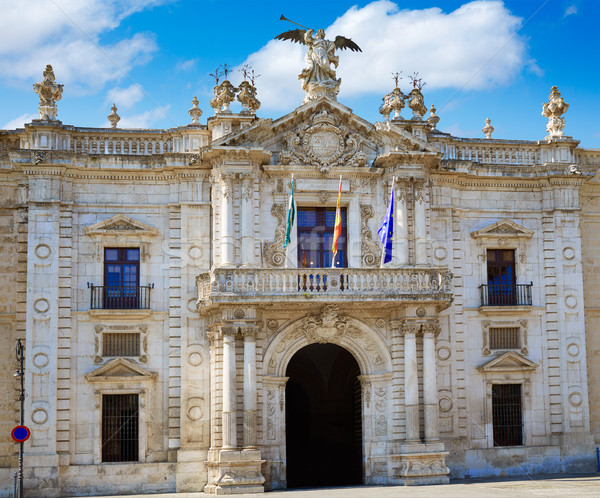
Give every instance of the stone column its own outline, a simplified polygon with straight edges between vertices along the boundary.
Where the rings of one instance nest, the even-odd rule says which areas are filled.
[[[420,442],[419,426],[420,428],[419,411],[418,384],[417,356],[416,345],[416,336],[420,326],[419,324],[403,324],[404,344],[405,398],[406,428],[406,442]]]
[[[439,332],[439,327],[437,323],[429,323],[423,325],[423,389],[424,415],[424,430],[426,442],[439,442],[438,421],[437,379],[435,344],[435,339]]]
[[[427,257],[426,246],[427,242],[426,235],[426,217],[425,194],[424,183],[418,183],[414,185],[413,195],[414,203],[414,223],[415,245],[415,264],[419,265],[423,265],[427,264]]]
[[[236,432],[236,421],[237,417],[236,406],[236,368],[235,345],[235,339],[236,327],[222,327],[221,329],[223,336],[223,404],[222,408],[223,442],[222,449],[232,449],[237,447]]]
[[[241,256],[242,264],[252,265],[254,262],[254,241],[253,234],[254,230],[253,223],[253,207],[252,184],[252,177],[249,175],[244,175],[242,182],[241,215]]]
[[[221,265],[232,265],[234,262],[234,246],[233,241],[234,237],[233,204],[232,180],[231,176],[225,175],[221,175],[221,205],[220,220],[221,242]]]
[[[244,374],[243,385],[244,389],[243,402],[243,444],[246,449],[257,449],[256,428],[257,394],[256,377],[256,328],[250,327],[241,329],[244,337]]]
[[[409,264],[408,233],[408,225],[407,208],[405,187],[404,183],[400,183],[396,191],[396,205],[395,222],[394,239],[396,246],[396,260],[398,265],[403,266]]]

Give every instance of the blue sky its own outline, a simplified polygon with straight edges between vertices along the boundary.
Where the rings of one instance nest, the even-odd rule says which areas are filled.
[[[337,75],[343,77],[339,101],[353,109],[355,113],[372,122],[382,119],[378,112],[382,96],[393,88],[391,73],[402,71],[401,90],[410,91],[408,76],[417,70],[426,82],[423,91],[426,105],[436,105],[440,129],[458,136],[481,137],[486,116],[495,128],[493,138],[544,139],[546,119],[541,116],[542,103],[546,101],[552,85],[557,85],[569,107],[564,133],[580,140],[585,148],[600,148],[600,71],[598,63],[600,4],[597,0],[517,0],[493,1],[417,0],[362,2],[329,1],[277,2],[252,2],[204,0],[3,0],[0,22],[0,128],[14,128],[36,117],[38,99],[31,86],[40,80],[46,63],[54,66],[57,82],[65,84],[63,98],[58,104],[58,118],[68,125],[97,127],[106,126],[112,100],[116,101],[122,120],[119,126],[167,128],[189,124],[188,110],[195,94],[204,113],[201,122],[214,113],[208,104],[214,83],[209,74],[223,62],[235,68],[249,62],[256,69],[258,97],[264,104],[257,115],[276,118],[301,105],[302,93],[297,76],[303,68],[303,46],[272,40],[274,36],[295,26],[278,20],[281,13],[298,23],[315,28],[324,27],[330,39],[339,34],[350,37],[363,48],[363,54],[342,51]],[[230,79],[237,85],[242,77],[236,69]]]

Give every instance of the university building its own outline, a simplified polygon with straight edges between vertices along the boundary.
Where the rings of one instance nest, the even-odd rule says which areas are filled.
[[[198,101],[194,98],[190,123],[173,129],[121,129],[114,105],[109,128],[83,128],[61,123],[57,111],[62,92],[49,65],[34,90],[40,95],[40,118],[16,130],[0,131],[0,476],[0,494],[10,493],[19,448],[8,436],[20,417],[14,345],[19,337],[25,345],[25,423],[33,433],[25,445],[25,488],[29,497],[201,490],[213,494],[248,493],[307,486],[446,483],[452,477],[595,471],[595,444],[600,442],[600,182],[600,150],[585,149],[564,133],[566,104],[555,86],[541,109],[549,122],[539,141],[493,139],[489,120],[481,138],[458,138],[438,129],[439,116],[426,108],[418,80],[408,95],[396,87],[383,100],[380,123],[367,122],[335,99],[339,88],[303,71],[306,99],[296,108],[276,119],[261,118],[254,83],[220,81],[209,104],[215,112],[203,125]],[[392,258],[384,265],[378,232],[394,192]],[[342,230],[335,259],[331,248],[339,194]],[[286,245],[292,174],[295,217]]]

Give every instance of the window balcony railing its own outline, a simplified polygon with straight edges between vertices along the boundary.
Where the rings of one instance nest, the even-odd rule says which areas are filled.
[[[528,284],[484,284],[480,286],[481,306],[532,306],[532,291],[533,283],[531,282]]]
[[[90,309],[150,309],[150,297],[154,284],[143,286],[98,286],[88,283],[88,286],[91,290]]]

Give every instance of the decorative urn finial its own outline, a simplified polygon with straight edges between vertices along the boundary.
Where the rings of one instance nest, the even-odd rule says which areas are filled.
[[[424,98],[422,92],[421,93],[422,88],[426,83],[421,79],[423,78],[418,78],[418,73],[416,72],[411,76],[409,78],[413,84],[413,88],[407,97],[409,101],[408,106],[413,112],[412,120],[421,120],[427,111],[427,109],[424,103]]]
[[[57,109],[56,102],[62,98],[63,86],[64,85],[55,83],[55,76],[51,65],[47,65],[43,73],[44,78],[43,82],[33,84],[34,92],[39,95],[39,112],[41,120],[56,120],[57,114]]]
[[[392,110],[394,113],[393,119],[402,119],[401,112],[405,105],[406,96],[402,92],[399,87],[398,83],[401,78],[400,76],[401,72],[399,73],[391,73],[395,83],[395,88],[389,93],[382,98],[383,102],[379,109],[379,111],[387,121],[390,117]]]
[[[487,139],[491,139],[494,128],[495,127],[491,126],[491,121],[489,117],[485,119],[485,125],[482,131]]]
[[[542,115],[549,119],[545,129],[550,133],[545,139],[559,138],[564,136],[563,130],[565,126],[565,120],[562,116],[569,109],[569,104],[565,103],[557,87],[553,85],[549,98],[549,102],[543,104],[543,108]]]
[[[201,109],[198,106],[199,102],[196,96],[194,96],[194,98],[192,102],[193,106],[189,109],[188,113],[192,119],[192,124],[199,124],[199,119],[203,113]]]
[[[121,119],[119,115],[117,113],[117,108],[115,103],[114,102],[111,108],[111,112],[108,116],[107,118],[110,122],[112,128],[117,128],[117,124],[120,120]]]
[[[439,123],[440,119],[436,114],[436,109],[432,103],[430,110],[430,115],[427,120],[427,121],[429,125],[432,130],[436,129],[437,123]]]

